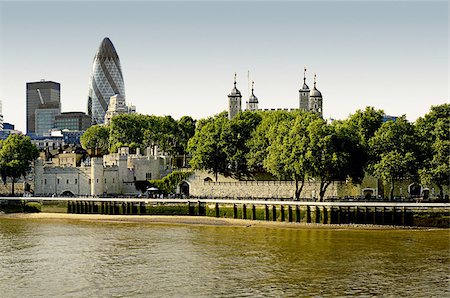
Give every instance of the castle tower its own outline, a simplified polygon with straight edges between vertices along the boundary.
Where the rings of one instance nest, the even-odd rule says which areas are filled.
[[[258,100],[256,96],[254,94],[254,83],[252,80],[252,92],[250,97],[248,101],[247,100],[247,105],[246,109],[250,111],[257,111],[258,109]]]
[[[309,95],[309,110],[318,114],[323,118],[323,109],[322,111],[323,104],[323,100],[322,95],[320,91],[316,89],[316,74],[314,74],[314,86]]]
[[[231,92],[228,96],[229,100],[229,109],[228,116],[230,120],[240,112],[241,112],[241,101],[242,97],[240,92],[236,87],[236,74],[235,72],[234,79],[234,87]]]
[[[304,69],[303,87],[299,90],[299,107],[301,111],[308,111],[309,109],[309,96],[310,90],[307,84],[306,83],[306,66]]]

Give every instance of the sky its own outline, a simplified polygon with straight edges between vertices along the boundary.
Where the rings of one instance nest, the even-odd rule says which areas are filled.
[[[243,95],[243,107],[248,99],[249,82],[253,81],[260,108],[299,108],[299,89],[303,82],[303,66],[307,67],[307,85],[313,86],[313,73],[317,73],[317,88],[323,95],[324,118],[344,119],[357,110],[370,106],[384,110],[387,115],[406,115],[411,122],[428,112],[431,105],[449,103],[449,2],[391,1],[364,2],[360,1],[315,1],[264,2],[250,1],[159,2],[145,1],[132,2],[88,1],[0,1],[0,99],[3,104],[4,121],[15,124],[17,129],[25,131],[26,83],[45,79],[61,83],[62,111],[86,111],[89,79],[95,54],[103,38],[110,37],[120,58],[125,83],[126,101],[136,106],[139,114],[170,115],[177,119],[184,115],[189,115],[197,119],[211,116],[227,109],[228,101],[227,97],[233,86],[233,75],[237,72],[237,86]]]

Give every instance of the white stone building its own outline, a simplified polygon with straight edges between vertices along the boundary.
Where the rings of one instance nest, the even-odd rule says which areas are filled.
[[[48,195],[52,194],[61,195],[86,195],[90,196],[109,195],[135,195],[139,193],[135,185],[135,181],[143,181],[153,179],[159,179],[170,173],[171,169],[170,164],[170,158],[159,154],[148,149],[145,155],[141,155],[138,148],[136,154],[129,154],[129,147],[121,147],[118,152],[98,157],[87,158],[79,165],[74,166],[70,164],[55,165],[54,161],[46,161],[40,157],[35,163],[34,171],[35,175],[35,195]]]

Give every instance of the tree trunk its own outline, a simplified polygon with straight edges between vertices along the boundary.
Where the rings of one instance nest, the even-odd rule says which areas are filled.
[[[390,193],[390,200],[393,201],[394,197],[394,178],[391,178],[391,182]]]
[[[444,192],[443,187],[442,185],[438,185],[440,195],[440,199],[443,200],[444,198]]]
[[[331,183],[332,182],[327,182],[321,181],[320,187],[320,191],[319,195],[320,197],[320,201],[324,201],[323,200],[326,190]]]
[[[302,191],[304,184],[304,179],[302,179],[300,180],[301,182],[300,189],[299,187],[299,179],[295,179],[296,188],[295,193],[295,198],[296,200],[300,200],[300,195]]]

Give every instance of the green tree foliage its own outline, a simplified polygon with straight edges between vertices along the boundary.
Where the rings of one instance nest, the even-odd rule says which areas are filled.
[[[336,180],[345,180],[349,178],[356,182],[361,181],[364,175],[361,149],[358,142],[355,140],[354,136],[350,134],[345,124],[338,122],[332,125],[328,124],[323,119],[317,119],[308,126],[309,144],[309,148],[306,155],[309,163],[308,171],[310,176],[315,178],[320,182],[319,195],[320,200],[323,200],[326,190],[331,183]]]
[[[224,135],[229,141],[226,147],[226,151],[230,164],[229,166],[231,174],[239,180],[243,176],[249,176],[250,172],[248,166],[246,157],[250,150],[248,143],[251,137],[252,133],[256,128],[262,119],[260,114],[248,111],[246,111],[236,115],[229,123],[228,127],[224,129]]]
[[[22,175],[24,178],[31,168],[31,164],[39,155],[37,147],[31,143],[30,138],[23,135],[15,134],[11,134],[6,140],[1,143],[0,156],[0,169],[3,180],[6,185],[7,178],[11,177],[12,187],[11,193],[14,195],[14,184]]]
[[[436,184],[439,189],[441,198],[445,197],[443,185],[450,186],[450,103],[437,106],[432,106],[430,112],[423,117],[419,118],[415,123],[416,133],[418,137],[418,143],[420,146],[420,160],[422,165],[419,171],[420,179],[423,184]]]
[[[177,146],[178,153],[184,156],[183,161],[183,166],[186,166],[186,158],[188,143],[189,139],[193,137],[195,133],[195,120],[189,116],[182,116],[178,122],[178,132],[176,136]]]
[[[394,180],[398,178],[410,177],[416,180],[418,176],[417,159],[418,146],[414,128],[406,119],[404,115],[394,121],[388,121],[382,125],[369,141],[369,145],[371,149],[372,153],[375,158],[370,164],[370,168],[373,174],[383,180],[386,184],[390,183],[391,187],[390,192],[390,198],[393,199],[394,186]],[[399,162],[389,167],[386,163],[392,161],[394,157],[398,158]]]
[[[305,180],[308,176],[308,171],[310,167],[309,161],[307,158],[307,154],[310,149],[308,127],[312,121],[319,119],[317,115],[313,113],[308,113],[304,114],[299,114],[296,118],[292,119],[287,118],[279,122],[276,130],[272,129],[269,133],[273,134],[267,138],[272,141],[267,150],[267,155],[263,163],[265,169],[281,180],[294,180],[296,185],[295,198],[299,199]]]
[[[361,157],[365,159],[365,166],[372,160],[376,158],[369,153],[371,153],[369,144],[369,140],[373,137],[376,131],[381,127],[383,119],[384,112],[381,110],[376,110],[372,107],[366,107],[365,111],[358,110],[348,118],[345,122],[347,127],[348,133],[351,134],[358,139],[358,141],[363,150],[364,156]]]
[[[390,196],[391,200],[393,199],[395,180],[396,179],[407,177],[411,174],[411,168],[413,168],[416,160],[412,152],[407,152],[403,154],[396,150],[395,150],[380,154],[382,155],[378,162],[374,164],[374,174],[381,179],[386,182],[390,182]]]
[[[268,154],[268,149],[270,145],[274,140],[278,124],[283,121],[289,119],[294,119],[297,113],[295,113],[284,111],[268,111],[266,112],[260,112],[261,120],[259,124],[251,134],[251,136],[247,142],[247,146],[249,151],[246,155],[248,170],[255,172],[261,172],[265,171],[264,166],[264,160]]]
[[[178,185],[184,180],[191,176],[193,172],[191,171],[187,172],[175,171],[161,179],[155,180],[150,180],[149,183],[150,186],[155,187],[167,194],[168,193],[173,193],[175,192]]]
[[[86,150],[93,156],[100,156],[109,152],[109,140],[110,128],[107,126],[95,125],[88,128],[83,134],[80,139],[82,147]]]
[[[229,145],[229,132],[227,131],[229,127],[229,121],[225,112],[215,116],[200,120],[194,136],[188,141],[188,151],[193,155],[190,163],[193,169],[204,169],[214,174],[216,181],[219,174],[229,175],[230,171],[228,165],[230,164],[227,153],[227,148]]]

